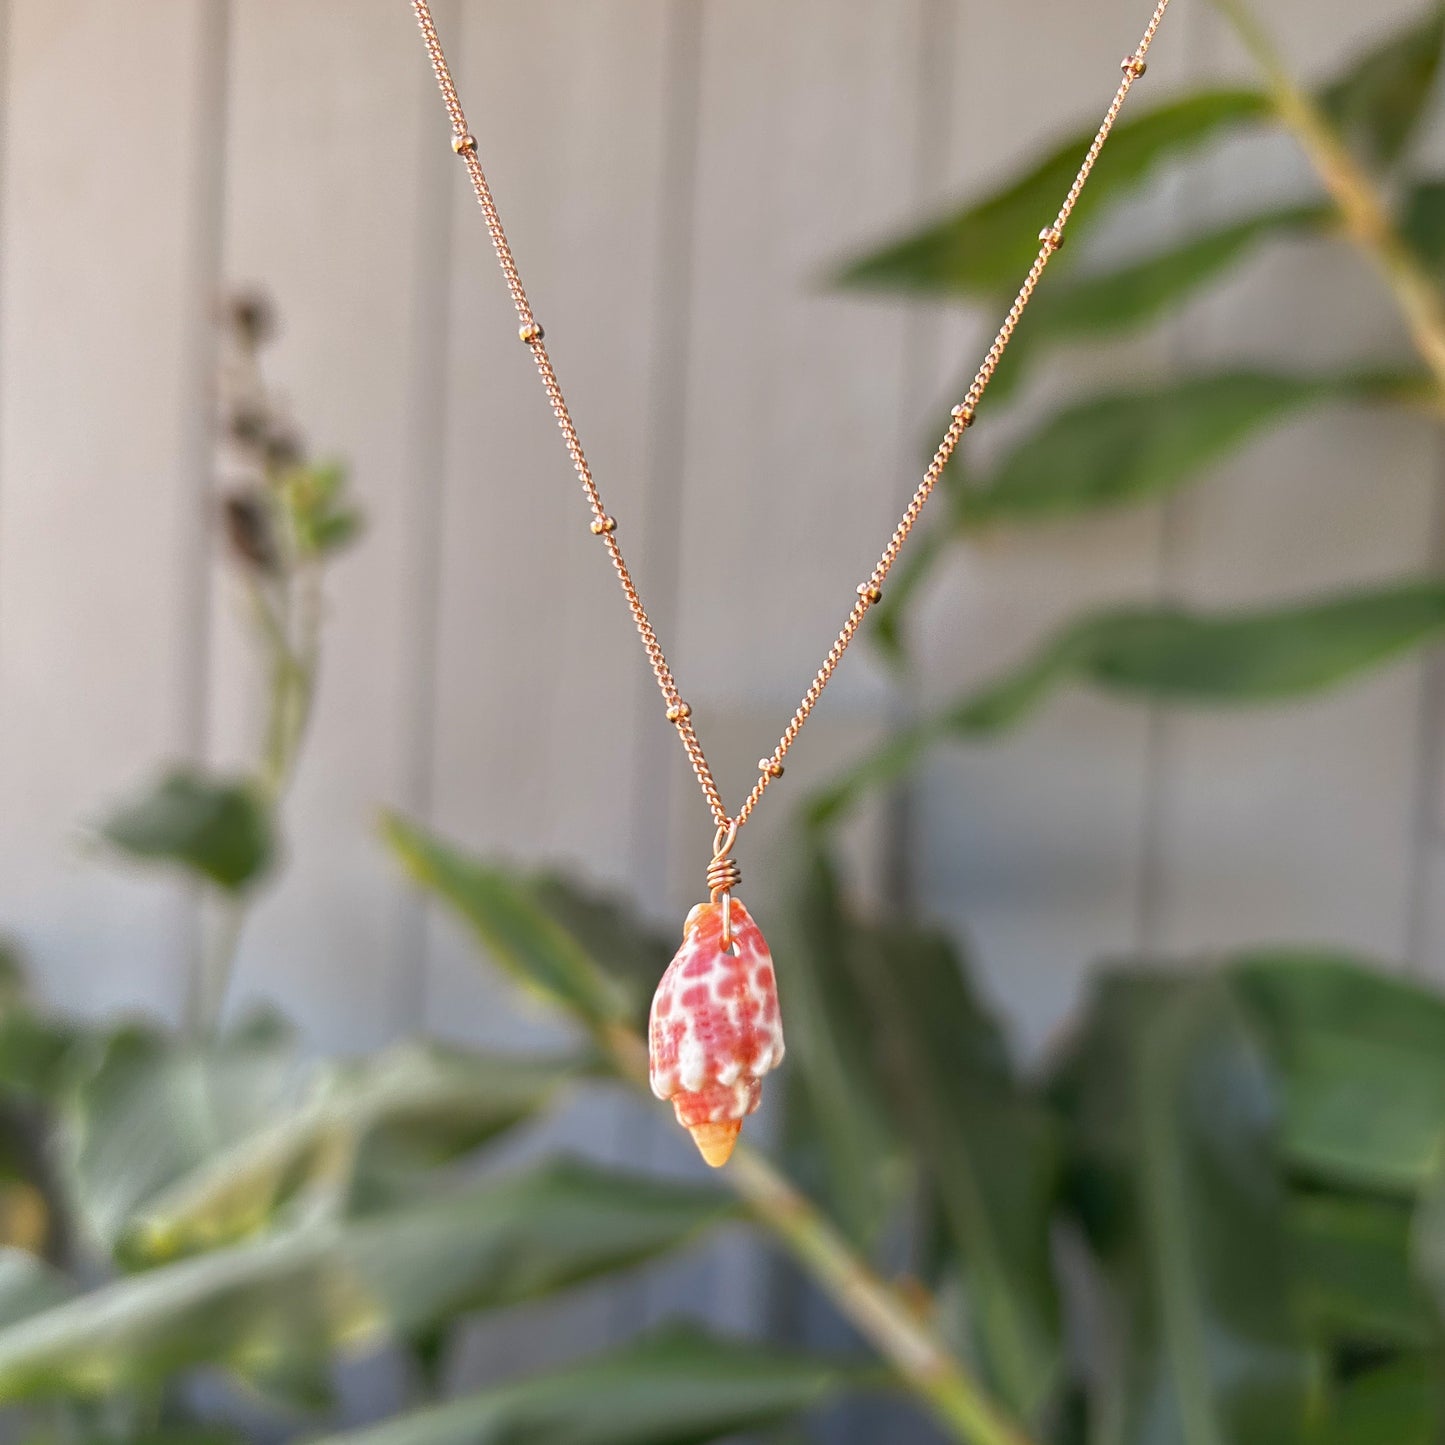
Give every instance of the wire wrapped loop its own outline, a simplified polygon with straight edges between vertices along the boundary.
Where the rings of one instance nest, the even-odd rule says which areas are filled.
[[[730,892],[741,883],[741,869],[736,860],[730,857],[714,858],[707,871],[707,879],[712,901],[717,902],[720,895]]]
[[[716,829],[714,841],[714,855],[707,869],[707,879],[712,901],[717,902],[720,895],[738,886],[741,879],[741,870],[737,862],[731,855],[738,831],[738,823],[733,821]]]
[[[730,949],[733,941],[731,929],[731,893],[741,882],[741,867],[731,854],[739,826],[733,821],[728,827],[717,829],[714,841],[714,856],[708,867],[706,876],[712,903],[722,902],[722,948]]]

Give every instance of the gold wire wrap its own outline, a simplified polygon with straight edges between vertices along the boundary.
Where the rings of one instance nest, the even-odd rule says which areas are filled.
[[[714,856],[708,867],[706,876],[712,903],[722,903],[722,922],[721,941],[724,951],[732,948],[731,915],[732,890],[739,886],[741,881],[741,869],[736,859],[731,855],[740,824],[732,821],[726,828],[719,826],[714,839]]]
[[[714,835],[714,855],[707,869],[707,881],[712,902],[717,902],[720,896],[739,886],[741,881],[741,869],[736,859],[731,856],[740,825],[732,821],[725,827],[720,826]]]
[[[715,903],[721,894],[729,892],[739,886],[741,881],[741,870],[738,861],[732,857],[716,858],[709,865],[706,877],[712,899]]]

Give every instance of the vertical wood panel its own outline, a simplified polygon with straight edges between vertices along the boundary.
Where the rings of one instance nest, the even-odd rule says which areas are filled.
[[[270,380],[286,399],[315,456],[344,458],[368,523],[365,534],[332,571],[317,712],[287,816],[289,867],[280,889],[260,903],[239,962],[235,1002],[259,995],[280,998],[323,1045],[352,1047],[380,1042],[410,1021],[395,1017],[406,960],[394,956],[402,886],[374,833],[378,806],[403,803],[415,716],[412,700],[419,534],[434,522],[424,476],[417,477],[411,374],[417,364],[414,316],[434,278],[426,201],[436,173],[418,160],[432,132],[433,104],[408,8],[382,0],[323,0],[299,6],[269,0],[235,7],[226,244],[226,278],[270,293],[279,313],[281,336],[265,357]],[[246,614],[235,578],[227,574],[216,619],[212,746],[221,758],[250,759],[256,751],[256,678],[242,630]]]
[[[195,705],[185,694],[193,675],[198,483],[185,439],[196,392],[190,370],[196,248],[206,228],[195,207],[207,190],[198,166],[215,164],[198,129],[206,109],[198,88],[211,67],[201,48],[213,37],[202,0],[164,0],[122,8],[97,0],[17,0],[11,5],[0,258],[4,342],[0,373],[0,917],[26,944],[46,994],[87,1010],[137,1003],[174,1013],[180,1003],[184,905],[174,887],[123,877],[78,853],[73,831],[166,754],[184,749]]]

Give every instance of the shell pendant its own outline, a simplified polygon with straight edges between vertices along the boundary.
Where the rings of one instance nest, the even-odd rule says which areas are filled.
[[[732,1154],[744,1118],[759,1106],[762,1076],[783,1061],[784,1047],[772,959],[763,935],[738,899],[726,898],[693,907],[685,922],[683,942],[663,976],[654,997],[649,1021],[649,1068],[651,1089],[658,1098],[672,1101],[679,1124],[688,1129],[708,1165],[720,1168]],[[731,944],[724,948],[725,925]]]

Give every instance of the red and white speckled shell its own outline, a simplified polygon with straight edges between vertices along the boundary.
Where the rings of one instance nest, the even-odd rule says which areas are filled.
[[[678,1121],[692,1132],[709,1164],[724,1160],[743,1118],[759,1106],[762,1076],[781,1062],[785,1052],[771,955],[763,936],[743,906],[735,897],[731,904],[732,951],[722,949],[722,904],[709,902],[694,907],[686,920],[682,945],[663,976],[653,1000],[649,1029],[650,1083],[655,1096],[673,1102]],[[722,1134],[730,1136],[724,1149],[710,1148],[705,1140]]]

